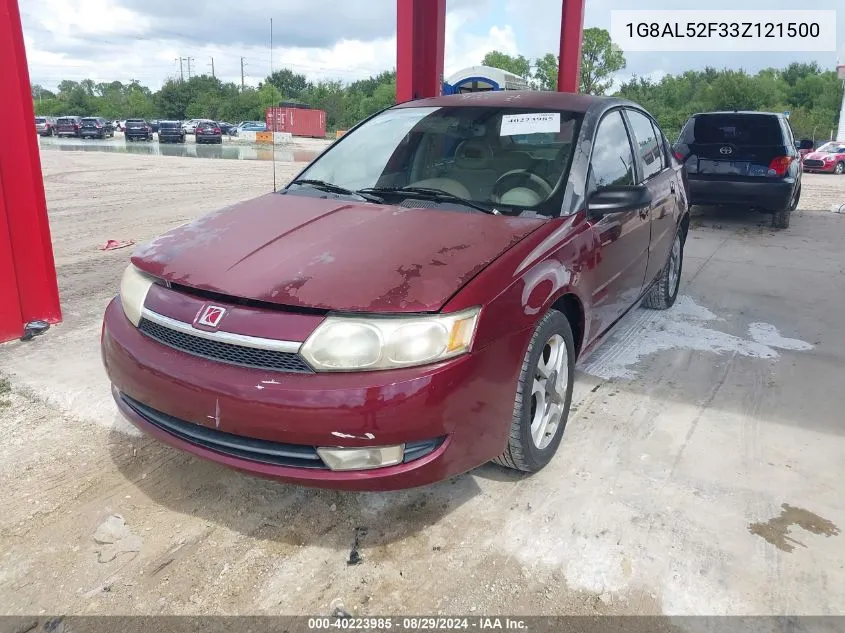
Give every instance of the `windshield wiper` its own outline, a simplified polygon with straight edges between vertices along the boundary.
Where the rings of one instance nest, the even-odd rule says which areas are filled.
[[[502,215],[497,209],[484,207],[472,201],[443,190],[435,188],[408,186],[410,187],[382,187],[363,189],[358,193],[382,193],[411,194],[406,197],[412,197],[442,202],[455,202],[482,212],[495,215]]]
[[[296,179],[289,184],[309,185],[317,189],[342,195],[346,195],[357,196],[374,203],[383,204],[384,200],[378,196],[370,194],[363,190],[359,191],[349,189],[326,181],[314,179]]]

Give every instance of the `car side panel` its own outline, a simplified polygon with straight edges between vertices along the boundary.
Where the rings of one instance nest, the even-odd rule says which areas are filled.
[[[583,307],[587,329],[593,316],[589,287],[584,280],[595,269],[596,255],[594,233],[584,213],[548,221],[493,262],[458,292],[443,308],[444,312],[456,311],[478,305],[485,305],[480,319],[475,341],[476,347],[483,347],[512,332],[531,331],[539,320],[558,298],[565,294],[573,294]]]

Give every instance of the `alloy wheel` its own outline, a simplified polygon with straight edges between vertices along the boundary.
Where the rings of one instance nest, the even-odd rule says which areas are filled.
[[[558,334],[553,334],[546,343],[536,366],[531,396],[531,434],[534,445],[541,450],[546,448],[554,438],[561,421],[569,380],[569,367],[567,349],[563,337]]]

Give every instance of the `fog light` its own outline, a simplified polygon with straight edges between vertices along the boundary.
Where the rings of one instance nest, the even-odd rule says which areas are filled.
[[[404,444],[393,446],[356,448],[340,448],[318,447],[316,451],[329,468],[334,471],[363,470],[384,467],[398,464],[403,461],[404,453]]]

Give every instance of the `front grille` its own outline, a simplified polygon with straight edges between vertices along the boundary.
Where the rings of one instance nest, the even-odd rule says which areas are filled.
[[[165,345],[193,355],[221,362],[245,367],[295,373],[312,373],[313,371],[298,354],[278,351],[261,349],[215,341],[174,330],[147,319],[142,319],[139,325],[139,330],[149,337]]]
[[[802,163],[807,167],[816,168],[823,167],[824,164],[822,160],[812,159],[807,159]]]
[[[316,469],[328,469],[313,446],[281,443],[231,434],[186,421],[156,410],[121,393],[120,398],[129,408],[150,424],[186,442],[226,455],[257,462],[279,466]],[[405,443],[403,464],[423,457],[431,453],[443,444],[445,437],[412,442]]]
[[[272,465],[316,469],[328,469],[313,446],[285,444],[231,434],[181,420],[147,406],[121,393],[122,401],[146,421],[178,438],[195,445],[238,458]]]

